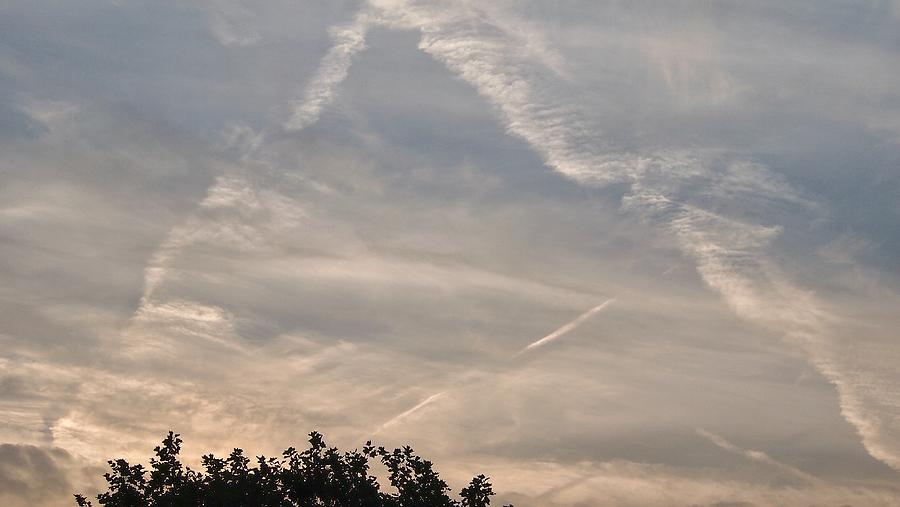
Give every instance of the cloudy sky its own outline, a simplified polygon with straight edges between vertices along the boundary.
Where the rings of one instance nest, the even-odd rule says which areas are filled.
[[[455,491],[477,472],[491,475],[500,501],[527,507],[683,505],[900,505],[900,3],[887,0],[625,1],[565,0],[229,0],[123,1],[5,0],[0,7],[0,503],[11,507],[65,505],[72,491],[95,492],[108,457],[144,459],[169,428],[183,433],[189,458],[238,446],[255,453],[276,453],[317,428],[333,444],[353,449],[371,438],[385,445],[411,444],[438,467]]]

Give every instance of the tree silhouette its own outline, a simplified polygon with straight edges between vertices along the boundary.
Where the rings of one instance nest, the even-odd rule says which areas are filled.
[[[422,459],[408,446],[390,451],[367,442],[361,451],[355,450],[342,453],[335,447],[328,447],[320,433],[310,432],[309,448],[301,452],[292,447],[283,452],[281,458],[256,457],[255,467],[241,449],[234,449],[227,458],[218,458],[211,454],[202,456],[203,473],[182,465],[179,459],[182,441],[179,435],[170,431],[161,444],[154,449],[156,458],[151,458],[149,469],[139,464],[132,465],[122,458],[108,461],[111,471],[104,475],[109,490],[96,496],[97,504],[112,507],[487,507],[494,492],[488,478],[483,475],[476,476],[460,493],[461,500],[451,499],[449,486],[442,480],[430,461]],[[369,459],[378,459],[387,469],[390,484],[396,492],[382,492],[377,478],[370,473]],[[75,501],[81,507],[92,507],[92,502],[82,495],[75,494]]]

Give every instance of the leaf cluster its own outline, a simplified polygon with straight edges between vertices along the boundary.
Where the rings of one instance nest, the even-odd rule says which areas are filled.
[[[179,458],[182,441],[178,433],[169,432],[161,444],[154,449],[155,457],[151,458],[149,468],[120,459],[108,461],[111,470],[104,475],[108,490],[97,495],[96,500],[99,505],[110,507],[487,507],[494,492],[488,477],[477,475],[459,494],[460,500],[450,498],[450,487],[442,480],[431,462],[420,457],[408,446],[390,451],[367,442],[361,451],[340,452],[337,448],[328,446],[319,432],[310,432],[309,447],[302,452],[290,446],[278,459],[259,456],[252,460],[236,447],[225,459],[209,454],[202,457],[203,472],[183,466]],[[378,460],[386,467],[392,491],[384,492],[370,469],[369,459]],[[92,501],[77,493],[74,498],[79,507],[92,507]]]

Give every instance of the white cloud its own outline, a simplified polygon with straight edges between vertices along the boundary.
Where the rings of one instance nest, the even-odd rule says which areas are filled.
[[[580,183],[593,186],[622,181],[632,183],[634,193],[627,198],[627,208],[657,222],[674,233],[685,254],[694,258],[706,283],[722,294],[739,315],[777,328],[790,337],[800,337],[814,364],[837,386],[846,418],[857,427],[871,455],[900,470],[900,443],[884,429],[900,415],[894,408],[893,394],[877,389],[879,402],[863,406],[855,375],[829,364],[839,358],[824,359],[823,341],[830,339],[823,328],[825,313],[812,298],[780,275],[769,258],[768,247],[781,228],[737,221],[685,199],[680,193],[686,188],[705,188],[712,183],[714,207],[739,199],[766,206],[772,200],[808,205],[808,201],[762,166],[745,162],[733,163],[722,178],[703,157],[674,153],[643,155],[616,150],[604,142],[604,134],[579,113],[577,106],[548,88],[538,72],[530,72],[530,62],[514,42],[493,32],[489,22],[465,10],[412,2],[392,7],[385,17],[401,26],[417,27],[423,33],[420,47],[472,85],[499,110],[509,132],[526,140],[552,169]]]

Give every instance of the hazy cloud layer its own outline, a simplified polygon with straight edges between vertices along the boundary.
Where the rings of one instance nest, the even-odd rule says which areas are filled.
[[[900,280],[900,81],[897,7],[889,2],[465,2],[372,0],[368,2],[94,2],[79,6],[11,2],[0,19],[0,443],[0,504],[57,505],[75,490],[91,492],[107,457],[144,458],[168,428],[184,433],[188,456],[242,446],[253,452],[275,453],[317,428],[336,444],[353,447],[372,437],[388,445],[408,443],[436,462],[455,488],[474,473],[491,473],[501,501],[523,506],[666,505],[896,504],[900,452],[900,346],[896,335]]]

